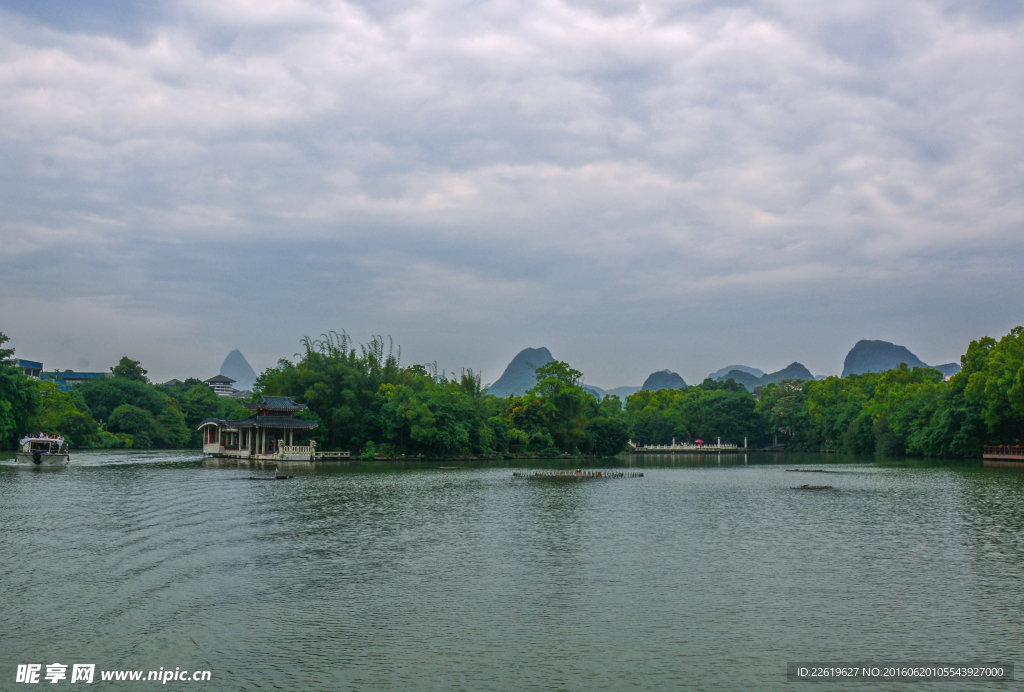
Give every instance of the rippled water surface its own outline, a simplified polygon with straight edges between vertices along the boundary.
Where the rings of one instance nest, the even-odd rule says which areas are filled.
[[[665,458],[646,464],[644,478],[566,482],[513,479],[511,466],[462,469],[295,467],[290,482],[249,481],[269,471],[219,465],[189,453],[76,453],[67,469],[29,469],[0,462],[0,586],[3,590],[0,689],[13,689],[17,663],[92,662],[100,669],[209,669],[212,683],[168,683],[163,689],[278,690],[752,690],[791,689],[815,683],[785,683],[786,661],[1009,661],[1024,665],[1024,474],[994,468],[839,462],[826,456],[756,457],[721,464]],[[955,683],[916,683],[899,689],[963,689]],[[154,683],[97,683],[96,688],[152,688]],[[973,683],[972,689],[1010,689],[1020,683]],[[880,683],[846,683],[846,689],[897,689]],[[803,483],[835,486],[831,491],[793,491]],[[827,469],[815,474],[786,472],[796,466]]]

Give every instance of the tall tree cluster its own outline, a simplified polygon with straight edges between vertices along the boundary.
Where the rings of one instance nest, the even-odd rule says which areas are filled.
[[[645,445],[702,439],[756,445],[778,440],[793,450],[832,450],[863,454],[978,457],[984,444],[1018,444],[1024,437],[1024,328],[1018,327],[997,341],[989,336],[972,342],[961,360],[962,370],[947,382],[938,370],[903,365],[892,370],[811,381],[789,380],[766,385],[753,396],[738,382],[708,380],[691,387],[633,393],[624,404],[611,395],[599,400],[581,388],[582,373],[559,360],[536,369],[536,384],[522,395],[500,398],[487,393],[477,372],[445,373],[432,364],[401,366],[399,350],[379,336],[358,345],[343,332],[301,339],[303,349],[292,361],[283,359],[257,377],[255,395],[284,395],[310,406],[298,415],[319,422],[318,428],[300,436],[316,438],[322,449],[347,450],[365,454],[448,456],[513,452],[615,455],[630,438]],[[169,388],[151,384],[140,362],[125,357],[111,369],[111,377],[88,381],[64,393],[55,383],[28,379],[15,364],[7,337],[0,333],[0,446],[10,449],[21,435],[40,431],[64,435],[75,447],[199,447],[198,423],[207,418],[235,419],[250,415],[239,400],[219,397],[197,378]]]
[[[140,362],[124,357],[112,368],[110,377],[92,380],[76,385],[69,391],[62,391],[56,382],[28,378],[14,362],[12,349],[1,348],[9,339],[0,333],[0,448],[13,449],[22,436],[43,433],[63,436],[74,448],[180,448],[199,447],[201,438],[197,423],[208,417],[242,417],[249,414],[236,399],[221,399],[208,386],[193,377],[175,388],[151,384]]]
[[[479,374],[469,370],[456,374],[439,373],[436,364],[401,366],[399,354],[379,336],[365,344],[354,344],[345,333],[330,333],[318,339],[303,338],[304,351],[295,363],[284,360],[260,375],[255,388],[265,394],[290,396],[309,405],[308,415],[319,421],[319,427],[311,433],[323,448],[359,451],[368,448],[390,455],[450,456],[507,452],[613,454],[621,450],[628,438],[628,420],[617,397],[598,401],[580,387],[581,373],[558,361],[537,369],[538,384],[521,397],[498,398],[485,392]]]

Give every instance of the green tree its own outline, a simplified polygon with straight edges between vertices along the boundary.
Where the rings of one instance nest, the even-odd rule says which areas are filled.
[[[580,449],[583,453],[601,456],[614,456],[623,450],[630,436],[630,430],[628,416],[619,398],[613,395],[606,395],[597,407],[596,415],[590,419],[584,433],[584,439],[580,445]]]
[[[758,410],[755,398],[743,385],[732,380],[718,381],[707,379],[701,384],[684,388],[649,392],[640,391],[627,398],[626,408],[635,440],[647,444],[669,444],[674,437],[678,441],[695,438],[711,441],[721,437],[723,441],[742,444],[745,437],[756,442],[764,437],[768,424]]]
[[[110,368],[113,377],[139,382],[148,383],[147,370],[143,369],[139,361],[132,360],[125,356],[120,359],[117,365]]]
[[[220,398],[208,385],[200,383],[190,388],[181,401],[181,408],[188,426],[194,431],[203,420],[210,418],[220,418],[221,404]]]
[[[183,412],[179,410],[178,403],[175,399],[169,399],[162,410],[155,418],[157,438],[161,447],[182,449],[190,445],[192,438],[191,432],[186,424],[186,420]]]
[[[31,426],[49,434],[64,436],[69,446],[91,447],[99,440],[99,426],[89,413],[81,408],[81,399],[70,392],[63,392],[55,382],[34,382],[38,389],[42,407]]]
[[[756,408],[767,420],[771,435],[781,434],[800,439],[810,430],[810,419],[808,414],[807,397],[803,380],[794,380],[787,379],[765,385],[761,391]]]
[[[954,378],[956,388],[963,388],[965,400],[981,409],[988,434],[993,443],[1015,443],[1024,437],[1024,327],[1017,326],[997,342],[988,337],[972,342],[962,360],[962,370]]]
[[[149,411],[154,417],[162,411],[167,398],[159,388],[144,382],[117,377],[92,379],[75,386],[75,390],[79,391],[92,414],[98,421],[107,421],[115,408],[124,404],[130,404]]]
[[[111,414],[107,424],[108,431],[115,433],[124,433],[132,436],[135,440],[136,446],[145,447],[152,446],[152,441],[155,436],[157,424],[155,418],[148,410],[129,404],[123,404],[115,409]]]
[[[9,449],[15,447],[19,438],[29,431],[29,424],[41,409],[41,401],[38,390],[13,360],[14,349],[3,347],[10,339],[0,332],[0,447]]]

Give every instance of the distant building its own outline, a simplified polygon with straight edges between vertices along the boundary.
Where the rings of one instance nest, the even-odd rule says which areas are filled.
[[[17,366],[23,369],[24,374],[29,377],[35,379],[39,379],[43,368],[43,363],[21,359],[17,359]]]
[[[223,375],[217,375],[204,381],[218,396],[225,397],[233,396],[237,391],[232,386],[236,381]]]
[[[53,372],[42,372],[40,376],[41,380],[55,382],[59,387],[61,391],[69,391],[73,386],[85,381],[109,377],[112,373],[96,372],[76,372],[69,370],[62,372],[57,371]]]
[[[183,384],[180,380],[176,379],[172,379],[164,383],[160,386],[170,387],[177,386]]]

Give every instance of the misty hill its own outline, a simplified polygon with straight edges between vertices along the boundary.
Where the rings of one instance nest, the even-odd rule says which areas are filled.
[[[881,372],[899,367],[900,363],[905,363],[910,367],[930,367],[905,347],[888,342],[877,340],[862,340],[857,342],[847,355],[844,361],[844,368],[841,376],[846,377],[852,374],[861,374],[867,372]]]
[[[628,396],[641,390],[641,387],[633,386],[624,386],[606,390],[600,388],[595,386],[583,384],[582,388],[593,395],[600,400],[606,395],[617,396],[624,404]]]
[[[257,375],[246,359],[236,348],[226,357],[220,369],[220,374],[235,380],[234,387],[239,390],[250,390],[254,386]]]
[[[540,348],[526,348],[516,355],[507,367],[500,378],[489,387],[488,392],[499,397],[506,397],[510,395],[521,395],[536,384],[535,369],[554,360],[549,350],[545,347]]]
[[[618,396],[624,403],[627,397],[641,390],[641,387],[629,386],[624,386],[606,390],[605,393],[609,395]]]
[[[666,370],[655,372],[648,376],[641,388],[646,391],[655,391],[663,389],[674,389],[685,388],[687,385],[683,378],[679,375],[666,369]]]
[[[762,378],[766,384],[770,382],[777,383],[785,379],[794,379],[811,380],[815,379],[809,370],[804,366],[798,362],[794,362],[785,368],[770,374],[766,375]]]
[[[742,365],[731,365],[710,374],[709,378],[713,380],[723,379],[725,375],[733,371],[739,371],[747,373],[757,378],[763,377],[765,374],[762,370],[748,366]]]
[[[717,378],[719,380],[732,379],[746,387],[749,391],[753,391],[755,386],[762,386],[772,383],[777,383],[786,379],[792,379],[811,380],[815,379],[808,369],[797,361],[784,368],[775,372],[758,377],[748,372],[740,370],[733,370]]]
[[[583,389],[589,392],[600,400],[606,395],[618,396],[624,404],[628,396],[642,390],[653,391],[664,389],[672,389],[685,388],[687,385],[684,379],[676,373],[666,369],[649,375],[642,387],[630,386],[624,386],[606,390],[590,385],[583,385]]]
[[[961,367],[959,363],[947,363],[949,364],[938,365],[932,366],[933,368],[941,371],[944,375],[949,376],[954,375],[960,371]]]
[[[732,370],[717,378],[720,381],[731,379],[741,384],[752,392],[755,386],[760,386],[764,384],[761,377],[757,377],[745,371],[739,370]]]

